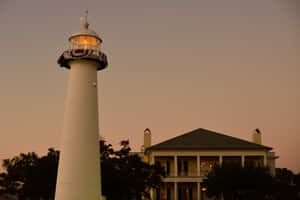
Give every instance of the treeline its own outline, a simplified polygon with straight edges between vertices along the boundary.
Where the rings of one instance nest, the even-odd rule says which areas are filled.
[[[208,175],[208,179],[204,184],[207,189],[207,195],[211,197],[215,197],[217,199],[232,200],[300,200],[300,173],[296,174],[289,170],[285,168],[276,168],[276,176],[274,177],[270,175],[268,168],[254,167],[247,167],[243,168],[240,166],[232,166],[226,165],[221,167],[215,167]]]
[[[287,169],[276,169],[276,176],[272,177],[269,173],[267,168],[258,168],[254,167],[243,168],[239,166],[231,166],[225,165],[221,167],[216,167],[209,173],[205,182],[201,183],[202,191],[208,196],[214,199],[235,200],[300,200],[300,174],[295,174],[291,171]],[[109,200],[122,200],[135,199],[139,200],[143,197],[150,197],[149,188],[159,188],[162,183],[162,179],[165,175],[164,168],[158,163],[151,165],[144,163],[138,155],[130,153],[129,141],[122,141],[120,150],[114,150],[110,144],[106,144],[102,142],[100,152],[101,156],[102,178],[102,193]],[[19,200],[54,200],[59,156],[59,152],[51,147],[46,155],[39,157],[35,152],[27,153],[23,153],[10,159],[3,160],[2,165],[6,171],[0,174],[0,194],[9,194],[17,196]]]
[[[159,164],[151,165],[144,163],[138,155],[130,154],[129,141],[121,141],[121,149],[117,151],[112,148],[112,145],[103,143],[100,146],[102,174],[102,192],[109,200],[136,199],[140,199],[143,197],[150,197],[149,189],[159,187],[162,182],[162,178],[164,175],[164,169]],[[19,200],[41,200],[53,200],[55,193],[57,172],[58,168],[59,152],[51,147],[48,151],[47,155],[40,157],[35,152],[23,153],[10,159],[3,160],[3,166],[6,172],[0,174],[0,194],[9,194],[16,195]]]

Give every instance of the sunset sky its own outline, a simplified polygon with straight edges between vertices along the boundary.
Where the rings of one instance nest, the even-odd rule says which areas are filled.
[[[124,1],[104,0],[72,0],[67,1],[55,0],[48,1],[34,0],[0,0],[0,130],[0,159],[8,158],[23,152],[35,151],[42,155],[52,146],[59,149],[69,70],[60,68],[56,62],[61,53],[67,48],[69,36],[81,28],[80,16],[88,9],[90,28],[96,31],[103,40],[102,50],[108,55],[109,65],[107,69],[98,73],[99,85],[100,134],[110,143],[117,147],[121,139],[129,139],[134,151],[139,151],[143,141],[143,132],[146,127],[152,130],[152,140],[154,144],[197,128],[204,128],[250,141],[253,129],[258,128],[262,131],[263,145],[271,146],[280,157],[277,161],[277,167],[286,167],[296,172],[300,172],[300,18],[300,0],[150,0],[128,0]]]

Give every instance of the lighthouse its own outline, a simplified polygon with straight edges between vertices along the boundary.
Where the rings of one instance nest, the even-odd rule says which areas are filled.
[[[99,140],[98,113],[97,86],[97,72],[107,67],[107,59],[105,54],[100,50],[102,40],[97,33],[90,29],[87,20],[87,12],[86,12],[82,29],[73,34],[69,38],[69,48],[61,54],[58,60],[58,64],[62,67],[68,69],[70,73],[65,107],[63,128],[61,142],[61,147],[55,196],[55,200],[81,200],[85,199],[92,200],[99,200],[101,197],[101,184]]]

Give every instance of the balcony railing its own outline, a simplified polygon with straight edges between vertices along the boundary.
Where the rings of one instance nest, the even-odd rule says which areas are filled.
[[[166,173],[166,177],[170,177],[168,178],[172,177],[203,177],[206,176],[208,172],[205,172],[201,171],[200,176],[199,176],[197,171],[190,171],[186,172],[178,172],[177,176],[175,174],[175,172],[171,172],[167,174]]]

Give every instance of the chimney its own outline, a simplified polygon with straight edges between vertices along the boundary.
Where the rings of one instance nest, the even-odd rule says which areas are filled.
[[[151,132],[149,128],[146,128],[144,131],[144,145],[143,146],[144,150],[145,150],[151,146]]]
[[[261,144],[260,145],[262,144],[262,139],[260,130],[258,128],[254,130],[252,134],[252,141],[257,144]]]

